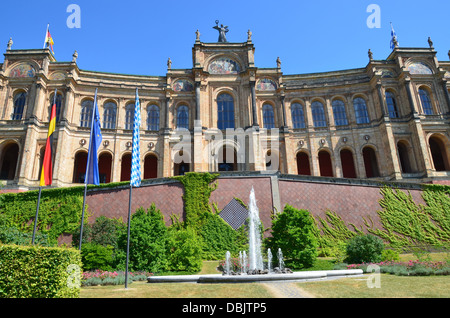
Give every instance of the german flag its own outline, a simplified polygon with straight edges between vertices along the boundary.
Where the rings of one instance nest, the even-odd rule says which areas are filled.
[[[54,53],[53,48],[54,42],[49,30],[49,26],[48,24],[47,28],[45,40],[45,44],[47,44],[51,49],[53,55]]]
[[[48,133],[45,150],[43,164],[41,174],[40,182],[40,186],[52,185],[52,158],[53,148],[52,150],[53,144],[53,134],[55,130],[56,124],[56,96],[57,92],[55,90],[54,98],[54,102],[52,107],[49,125]]]

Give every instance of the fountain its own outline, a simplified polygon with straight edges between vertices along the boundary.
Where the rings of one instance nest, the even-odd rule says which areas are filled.
[[[253,186],[250,194],[249,211],[249,253],[247,256],[246,251],[239,252],[239,261],[240,271],[235,272],[231,268],[231,256],[229,251],[226,252],[225,268],[223,274],[189,275],[149,276],[148,283],[187,282],[208,283],[243,282],[270,281],[293,281],[326,279],[332,277],[345,277],[351,275],[363,276],[363,272],[359,269],[355,270],[329,270],[293,272],[289,269],[285,267],[283,255],[281,248],[278,248],[277,255],[279,267],[272,268],[272,262],[273,256],[270,247],[267,251],[268,262],[267,269],[264,269],[261,245],[261,222],[259,216],[259,211],[257,206]]]
[[[269,247],[267,252],[268,258],[268,272],[271,273],[272,271],[272,255],[271,250]]]
[[[230,253],[228,250],[226,253],[225,273],[226,275],[230,275],[231,274],[230,267]]]
[[[279,270],[282,271],[285,269],[284,263],[283,254],[281,250],[281,248],[279,248],[277,254],[278,259],[279,263]]]
[[[252,187],[250,195],[249,210],[249,271],[259,271],[263,270],[263,262],[261,250],[261,232],[260,234],[261,222],[259,216],[259,211],[256,202],[255,195],[253,187]]]

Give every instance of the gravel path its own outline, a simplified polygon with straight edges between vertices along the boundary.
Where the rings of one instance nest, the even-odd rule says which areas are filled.
[[[314,296],[308,293],[302,289],[298,287],[295,283],[279,282],[272,282],[268,283],[264,283],[264,285],[275,297],[280,298],[314,298]]]

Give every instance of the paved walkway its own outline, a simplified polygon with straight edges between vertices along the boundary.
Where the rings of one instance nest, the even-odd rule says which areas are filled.
[[[281,282],[271,282],[267,283],[263,283],[263,284],[275,297],[280,298],[314,298],[314,296],[308,293],[302,289],[298,287],[295,283]]]

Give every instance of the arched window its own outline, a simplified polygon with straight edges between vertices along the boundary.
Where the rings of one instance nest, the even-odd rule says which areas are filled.
[[[318,101],[314,101],[311,105],[312,115],[313,119],[314,127],[327,127],[326,120],[324,111],[324,107],[322,103]]]
[[[269,104],[264,104],[263,107],[263,122],[264,128],[270,129],[275,128],[275,124],[274,113],[273,107]]]
[[[355,112],[356,122],[358,124],[362,124],[369,123],[369,118],[366,103],[364,99],[360,97],[358,97],[353,100],[353,104]]]
[[[229,128],[235,128],[234,109],[234,101],[232,96],[224,93],[225,94],[220,94],[217,98],[218,120],[217,124],[219,129],[223,130]]]
[[[153,154],[149,154],[145,156],[144,163],[144,179],[146,179],[157,178],[158,158]]]
[[[224,146],[221,150],[218,155],[218,171],[237,171],[237,155],[235,149],[231,147]]]
[[[130,181],[131,175],[131,170],[132,154],[130,153],[124,153],[121,160],[121,180],[119,181]]]
[[[376,154],[373,148],[366,146],[363,150],[363,157],[366,174],[366,178],[378,177],[380,176],[378,168],[378,166]]]
[[[24,92],[20,92],[15,95],[13,101],[14,99],[14,107],[12,116],[12,120],[21,120],[23,115],[24,108],[26,99],[26,93]]]
[[[342,149],[340,152],[340,156],[342,168],[342,174],[344,178],[356,178],[356,171],[353,157],[353,153],[350,150],[346,149]]]
[[[159,131],[160,115],[159,107],[156,105],[149,105],[147,109],[147,129],[153,131]]]
[[[177,110],[177,128],[182,128],[189,129],[189,110],[187,106],[183,105],[181,106],[179,106]]]
[[[430,96],[427,90],[420,88],[419,90],[419,94],[422,106],[423,113],[426,115],[433,115],[433,110]]]
[[[332,162],[330,154],[326,151],[325,150],[321,150],[318,155],[319,162],[320,176],[333,177],[333,173]]]
[[[126,110],[125,119],[125,129],[128,130],[132,130],[133,128],[134,116],[135,108],[135,104],[128,104],[126,107],[125,112]]]
[[[339,100],[333,100],[332,105],[333,113],[334,115],[335,125],[338,126],[348,125],[348,122],[346,114],[345,105],[343,101]]]
[[[84,183],[85,181],[85,177],[87,162],[88,153],[83,151],[79,151],[75,156],[74,164],[73,179],[73,183]]]
[[[80,125],[82,127],[86,127],[90,128],[91,127],[92,115],[93,105],[93,101],[91,100],[86,100],[82,102],[81,106]]]
[[[393,93],[387,90],[385,94],[387,106],[390,119],[391,118],[398,118],[399,116],[399,114],[397,105],[395,97]]]
[[[412,169],[407,146],[404,142],[400,141],[397,144],[397,149],[402,173],[411,173]]]
[[[293,103],[291,106],[291,113],[293,128],[296,129],[301,128],[305,128],[305,121],[303,107],[301,104],[297,103]]]
[[[109,153],[105,152],[101,154],[100,154],[98,158],[98,165],[99,173],[100,183],[110,183],[111,181],[111,175],[113,159],[112,155]]]
[[[297,160],[297,165],[298,175],[311,175],[310,163],[308,154],[303,152],[299,152],[296,156]]]
[[[17,163],[19,156],[19,147],[16,143],[12,143],[5,146],[2,151],[1,157],[0,179],[5,180],[14,180],[16,176]]]
[[[53,93],[50,97],[49,116],[49,118],[48,118],[50,121],[51,111],[54,101],[56,105],[56,122],[59,122],[60,120],[62,104],[63,97],[62,94],[57,93],[56,98],[55,100],[54,95]]]
[[[429,140],[429,142],[430,150],[435,170],[438,171],[450,171],[450,162],[449,158],[447,154],[445,143],[439,137],[435,136],[431,136]]]
[[[108,129],[115,129],[116,127],[116,113],[117,107],[115,103],[113,102],[107,102],[104,106],[103,124],[103,128]]]

